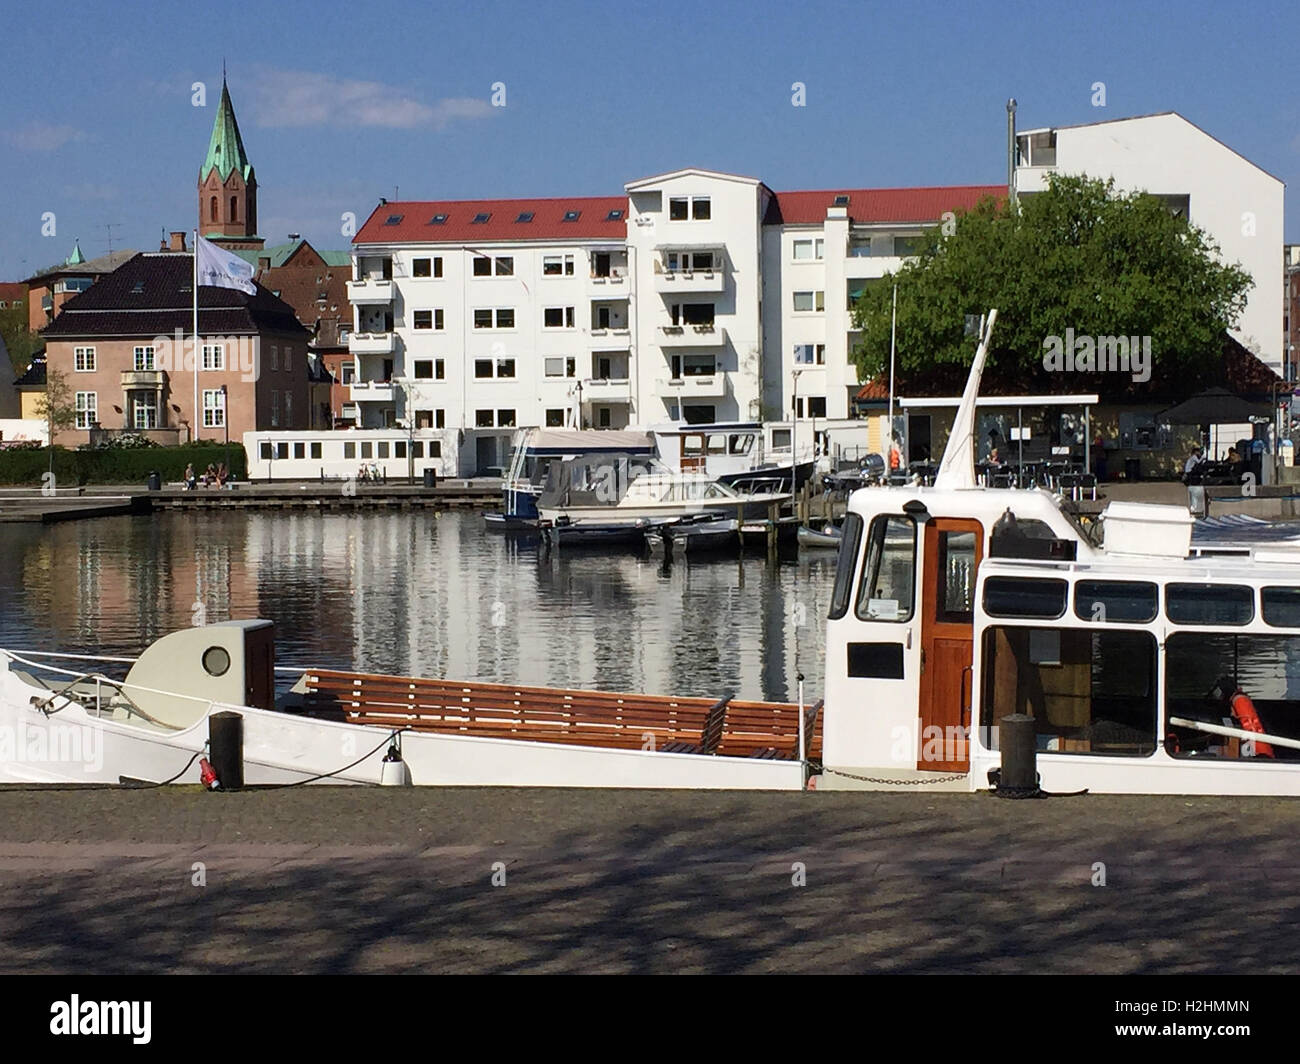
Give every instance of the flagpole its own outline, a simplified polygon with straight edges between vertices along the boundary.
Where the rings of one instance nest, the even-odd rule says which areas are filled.
[[[199,400],[199,377],[200,359],[198,305],[198,274],[197,263],[199,251],[197,230],[195,228],[193,250],[193,356],[194,360],[193,407],[191,430],[191,443],[196,442],[200,419]]]
[[[888,436],[885,450],[887,467],[894,442],[894,397],[897,303],[897,283],[893,285],[890,355],[890,366],[888,408]]]

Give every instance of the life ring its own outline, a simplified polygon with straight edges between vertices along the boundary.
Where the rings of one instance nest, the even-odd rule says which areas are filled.
[[[1240,727],[1244,730],[1262,734],[1267,734],[1257,711],[1249,697],[1239,689],[1232,697],[1229,704],[1231,714],[1239,723]],[[1264,742],[1254,741],[1254,756],[1262,758],[1274,758],[1275,754],[1271,745]]]

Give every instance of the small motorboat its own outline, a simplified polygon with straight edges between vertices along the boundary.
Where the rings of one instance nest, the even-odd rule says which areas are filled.
[[[806,526],[800,526],[798,530],[798,542],[800,546],[810,548],[823,548],[838,549],[841,544],[842,538],[841,530],[833,525],[827,525],[819,531]]]
[[[684,521],[665,526],[664,533],[671,539],[674,553],[694,556],[709,553],[738,551],[740,522],[736,519],[723,517],[692,521]]]

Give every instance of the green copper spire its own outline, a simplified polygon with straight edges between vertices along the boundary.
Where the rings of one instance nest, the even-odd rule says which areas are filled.
[[[76,265],[84,263],[86,259],[79,246],[79,240],[74,242],[74,251],[65,261],[65,265]]]
[[[222,181],[226,180],[234,169],[238,169],[247,183],[252,173],[252,167],[247,158],[226,83],[223,76],[222,92],[213,128],[206,158],[200,170],[200,181],[205,180],[215,167]]]

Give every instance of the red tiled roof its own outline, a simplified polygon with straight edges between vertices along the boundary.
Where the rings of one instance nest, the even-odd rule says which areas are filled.
[[[0,300],[11,305],[15,300],[25,302],[27,295],[27,284],[19,282],[0,282]]]
[[[463,243],[538,240],[580,240],[603,239],[621,243],[626,239],[627,196],[455,201],[414,201],[388,202],[377,207],[354,238],[353,244],[415,242],[422,243]],[[432,217],[445,213],[446,221],[440,224],[430,224]],[[576,220],[565,222],[563,217],[570,211],[580,212]],[[531,222],[518,222],[517,218],[526,212],[533,215]],[[476,223],[472,220],[479,214],[490,215],[486,222]],[[615,220],[609,219],[610,211],[622,212]],[[399,216],[401,221],[391,225],[386,220]]]
[[[871,401],[883,401],[888,399],[889,392],[887,383],[880,379],[875,379],[862,386],[856,394],[855,399],[862,402]]]
[[[970,210],[986,197],[992,197],[1000,201],[1006,198],[1006,185],[976,185],[881,189],[837,189],[773,193],[763,224],[819,224],[825,221],[827,209],[833,206],[837,196],[849,196],[848,215],[855,223],[936,223],[946,211]]]

